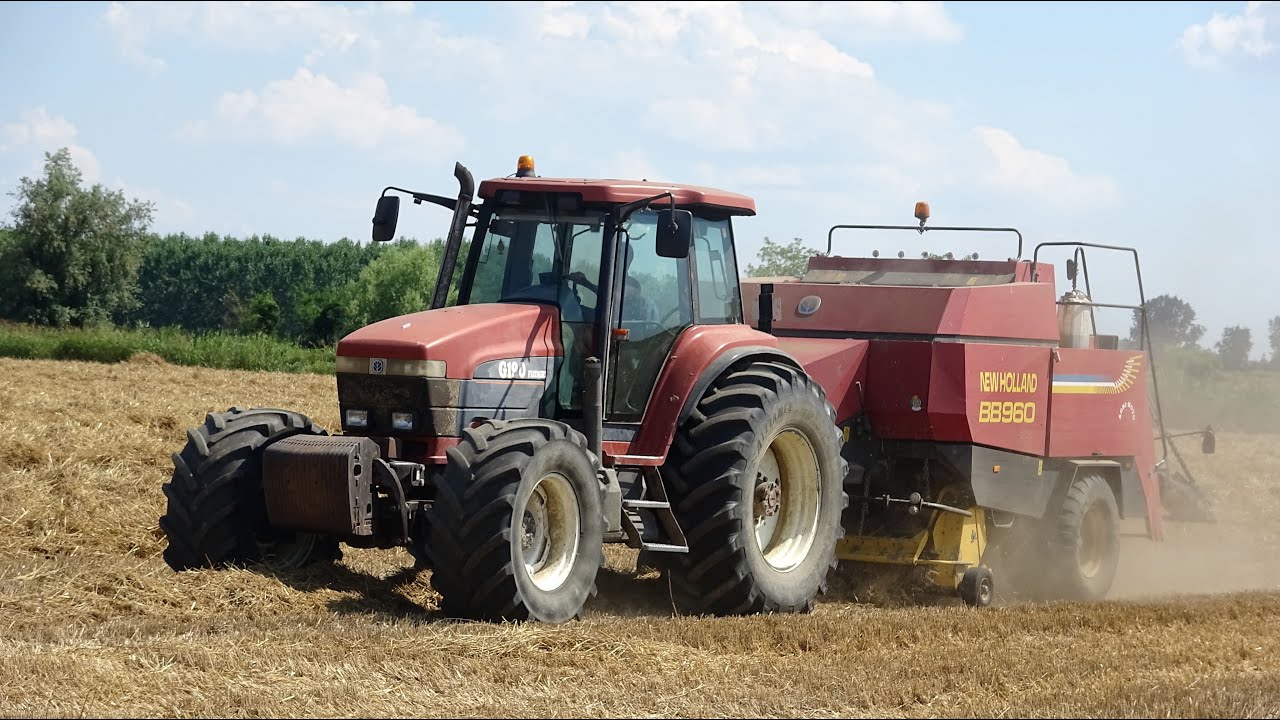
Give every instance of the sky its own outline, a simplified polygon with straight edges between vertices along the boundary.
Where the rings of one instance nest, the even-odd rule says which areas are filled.
[[[539,175],[660,180],[713,186],[754,196],[760,214],[736,223],[740,265],[753,261],[765,237],[823,249],[832,224],[911,224],[914,202],[929,201],[935,225],[1017,226],[1026,238],[1025,257],[1038,242],[1083,241],[1137,248],[1148,298],[1168,292],[1192,303],[1210,348],[1228,325],[1252,329],[1255,359],[1265,352],[1267,319],[1280,314],[1280,242],[1271,213],[1280,206],[1280,2],[1174,3],[792,3],[198,3],[2,3],[0,11],[0,215],[8,217],[19,178],[38,176],[46,153],[67,146],[85,178],[155,204],[154,231],[368,240],[374,201],[387,184],[452,196],[455,160],[480,179],[510,175],[520,154],[534,155]],[[835,254],[952,252],[994,259],[1017,253],[1008,237],[910,233],[835,235]],[[1096,302],[1137,302],[1134,266],[1129,255],[1091,251],[1088,257]],[[426,205],[401,212],[400,233],[426,240],[447,232],[448,211]],[[1128,311],[1100,315],[1104,331],[1128,334]],[[1065,252],[1050,249],[1061,295]]]

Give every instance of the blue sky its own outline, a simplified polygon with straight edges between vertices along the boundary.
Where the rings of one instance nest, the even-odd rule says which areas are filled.
[[[542,175],[632,177],[713,185],[755,196],[761,214],[738,224],[741,263],[753,260],[764,236],[824,246],[827,228],[836,223],[910,223],[914,201],[929,200],[936,224],[1015,225],[1029,241],[1079,240],[1138,247],[1149,294],[1173,293],[1193,303],[1210,347],[1227,324],[1252,328],[1256,358],[1265,350],[1266,319],[1280,314],[1276,272],[1280,241],[1270,212],[1280,206],[1280,3],[787,3],[321,3],[0,3],[0,189],[38,172],[44,152],[68,145],[87,178],[157,203],[155,230],[367,240],[374,199],[388,183],[451,195],[455,159],[481,178],[510,174],[518,154],[534,154]],[[942,235],[837,236],[837,253],[954,251],[1004,257],[1011,245]],[[1132,301],[1130,264],[1098,254],[1090,257],[1098,301]],[[443,235],[449,219],[443,210],[415,208],[402,215],[401,232],[421,239]],[[1103,320],[1126,333],[1128,319],[1120,314]]]

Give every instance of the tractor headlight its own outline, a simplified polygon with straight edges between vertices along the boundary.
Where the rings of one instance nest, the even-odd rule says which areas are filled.
[[[392,427],[394,430],[405,431],[413,430],[414,426],[414,421],[413,414],[409,412],[394,412],[392,415]]]
[[[347,409],[345,417],[347,427],[360,428],[366,428],[368,425],[368,411]]]

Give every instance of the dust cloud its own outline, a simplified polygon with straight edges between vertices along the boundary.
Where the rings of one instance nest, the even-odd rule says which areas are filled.
[[[1118,575],[1110,597],[1118,598],[1146,598],[1185,594],[1209,594],[1251,590],[1280,590],[1280,485],[1280,435],[1266,434],[1219,433],[1216,452],[1211,455],[1200,454],[1196,437],[1181,441],[1180,450],[1208,499],[1215,517],[1213,523],[1166,522],[1166,539],[1158,544],[1143,537],[1123,537]],[[1133,530],[1141,533],[1143,525],[1136,525]]]

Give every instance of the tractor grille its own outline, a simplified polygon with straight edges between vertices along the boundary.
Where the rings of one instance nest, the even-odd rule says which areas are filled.
[[[419,377],[381,376],[341,373],[337,375],[338,401],[344,406],[367,408],[371,409],[380,408],[403,410],[415,408],[454,408],[459,407],[461,391],[461,381],[448,379],[432,379]]]
[[[392,424],[392,412],[413,412],[415,420],[415,429],[412,434],[424,434],[442,436],[457,436],[461,431],[459,403],[463,384],[459,380],[388,376],[376,376],[342,373],[337,378],[339,403],[344,419],[346,408],[362,409],[369,413],[367,429],[346,428],[349,432],[388,435],[403,434],[394,430]]]

